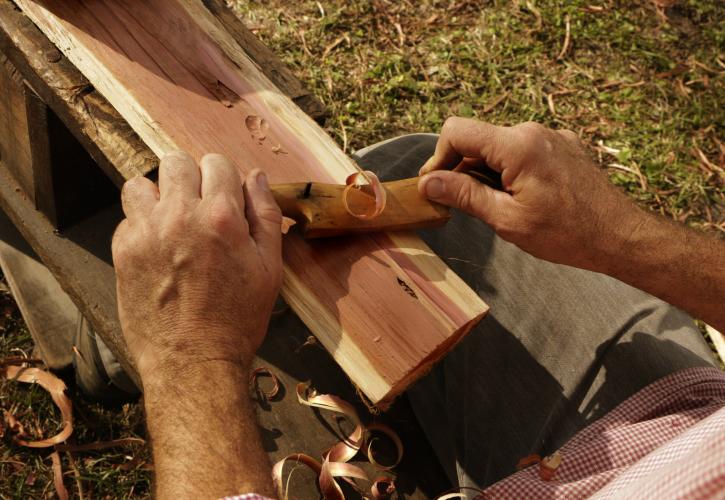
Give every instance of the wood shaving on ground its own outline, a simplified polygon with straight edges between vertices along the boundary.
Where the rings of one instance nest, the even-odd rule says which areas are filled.
[[[344,500],[345,496],[337,479],[342,479],[365,497],[375,500],[389,498],[396,490],[393,477],[381,476],[373,480],[368,493],[364,492],[354,479],[370,481],[368,476],[360,467],[347,463],[362,450],[369,462],[379,469],[385,471],[392,469],[400,463],[404,450],[403,444],[396,432],[384,424],[376,423],[367,426],[363,425],[356,410],[351,404],[339,397],[327,394],[319,394],[307,384],[302,383],[297,385],[296,392],[299,403],[306,406],[339,413],[347,417],[355,424],[355,428],[347,437],[324,452],[321,461],[302,453],[291,454],[278,461],[273,467],[273,479],[276,487],[285,500],[289,497],[289,487],[290,477],[295,468],[285,478],[284,471],[286,464],[301,465],[310,469],[318,476],[318,484],[324,499],[333,500]],[[374,444],[377,439],[376,434],[386,435],[394,444],[396,449],[396,458],[389,464],[383,464],[375,458]],[[258,368],[255,372],[273,375],[268,368]]]
[[[36,441],[29,441],[23,438],[22,434],[17,434],[15,442],[20,445],[35,448],[49,447],[63,442],[71,435],[73,428],[72,404],[66,393],[66,386],[63,381],[51,373],[40,368],[27,366],[23,363],[19,364],[7,364],[3,360],[0,364],[0,376],[8,380],[32,384],[36,383],[49,392],[55,404],[61,412],[63,427],[59,433],[51,437]]]
[[[16,356],[0,360],[0,376],[6,380],[39,385],[48,392],[61,413],[63,427],[60,432],[53,436],[42,440],[30,441],[23,425],[11,411],[4,410],[3,421],[0,425],[0,437],[7,430],[14,433],[14,441],[17,445],[33,448],[42,448],[55,447],[50,456],[52,461],[53,477],[53,482],[58,498],[64,500],[69,498],[68,492],[63,483],[63,473],[60,452],[75,452],[100,450],[113,447],[145,444],[145,440],[138,438],[124,438],[108,441],[103,441],[86,444],[64,444],[73,432],[73,422],[72,403],[66,392],[67,388],[64,382],[51,372],[32,366],[43,363],[42,361],[25,357]]]
[[[258,367],[253,370],[250,376],[250,384],[268,401],[273,400],[278,395],[280,387],[279,381],[275,374],[265,367]],[[274,386],[270,389],[265,391],[258,384],[258,378],[263,375],[271,378]]]

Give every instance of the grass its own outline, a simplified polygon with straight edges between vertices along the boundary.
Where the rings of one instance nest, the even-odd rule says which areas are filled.
[[[78,496],[79,484],[86,498],[91,491],[94,498],[149,497],[151,474],[143,466],[150,461],[148,450],[119,449],[73,454],[61,453],[66,487],[74,496]],[[44,498],[53,492],[53,475],[50,456],[52,449],[31,449],[15,445],[12,439],[13,433],[7,431],[0,446],[0,498]],[[137,404],[129,404],[112,410],[84,400],[76,388],[70,383],[69,394],[74,406],[75,427],[72,438],[78,443],[89,443],[125,437],[143,437],[145,433],[141,406]],[[41,387],[2,380],[0,384],[0,410],[11,412],[20,419],[26,429],[35,439],[48,437],[61,429],[60,413],[46,392]],[[0,272],[0,359],[21,354],[31,355],[33,348],[32,339]],[[131,460],[131,456],[140,458],[138,463],[125,470]]]
[[[651,1],[535,1],[403,0],[297,1],[270,0],[229,2],[247,25],[291,67],[298,77],[325,103],[330,114],[326,129],[349,152],[385,138],[409,132],[437,131],[447,116],[459,114],[505,125],[533,119],[552,127],[576,130],[611,178],[642,205],[707,232],[725,235],[725,148],[722,144],[725,125],[725,10],[718,0],[680,1],[661,16]],[[78,496],[77,477],[86,496],[113,498],[150,495],[150,472],[142,469],[122,470],[117,466],[128,462],[129,449],[75,455],[76,473],[67,454],[63,455],[66,487]],[[6,434],[0,454],[0,498],[44,497],[52,490],[49,451],[17,447]],[[87,402],[71,387],[77,426],[75,438],[80,443],[143,435],[142,413],[138,404],[110,410]],[[18,413],[27,427],[45,435],[59,428],[58,413],[42,389],[2,381],[0,388],[0,408]],[[32,351],[32,341],[9,294],[0,286],[0,357]],[[568,23],[571,38],[567,50],[562,54]]]
[[[667,216],[709,231],[725,233],[725,201],[723,197],[725,152],[723,144],[725,88],[725,9],[716,1],[681,1],[667,11],[668,22],[659,17],[652,2],[530,1],[334,1],[330,2],[269,0],[264,2],[231,2],[246,24],[294,70],[296,74],[325,104],[330,112],[327,130],[349,151],[402,133],[438,131],[447,116],[460,115],[506,125],[532,120],[557,128],[568,128],[578,132],[613,180],[644,205]],[[568,24],[570,28],[570,46],[560,58]]]

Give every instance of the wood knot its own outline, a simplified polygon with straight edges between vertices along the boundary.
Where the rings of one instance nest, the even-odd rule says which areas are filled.
[[[51,48],[45,52],[45,57],[47,61],[51,63],[55,63],[60,61],[62,57],[62,53],[56,48]]]
[[[405,281],[398,277],[397,276],[397,281],[398,283],[405,292],[406,293],[412,297],[416,299],[418,298],[415,292]]]

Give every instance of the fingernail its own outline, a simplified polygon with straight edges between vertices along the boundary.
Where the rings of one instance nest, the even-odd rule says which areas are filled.
[[[439,198],[443,195],[445,191],[445,187],[443,182],[437,177],[433,177],[428,179],[424,184],[424,190],[426,194],[429,198]]]
[[[256,181],[258,185],[262,190],[269,191],[269,186],[266,174],[263,172],[258,172]]]

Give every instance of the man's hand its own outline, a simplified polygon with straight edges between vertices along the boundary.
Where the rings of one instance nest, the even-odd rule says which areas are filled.
[[[593,163],[577,136],[571,131],[554,131],[533,123],[502,127],[463,118],[450,118],[445,123],[434,154],[421,169],[420,191],[435,201],[460,209],[487,222],[504,239],[539,258],[607,274],[682,308],[722,331],[725,327],[725,242],[644,212],[612,185]],[[505,192],[497,191],[455,170],[470,168],[478,164],[484,164],[501,173]]]
[[[619,192],[593,163],[577,136],[572,131],[554,131],[535,123],[526,123],[512,127],[500,127],[470,119],[450,118],[444,123],[434,156],[421,168],[421,174],[429,173],[420,183],[420,190],[431,199],[462,210],[487,222],[502,238],[515,244],[532,255],[551,261],[591,269],[595,267],[594,261],[603,252],[618,253],[620,249],[612,247],[614,233],[622,236],[617,242],[626,241],[628,235],[642,223],[643,215],[625,195]],[[505,192],[497,191],[466,175],[446,170],[471,168],[477,164],[484,164],[501,173]]]
[[[266,176],[257,169],[244,180],[238,169],[220,155],[206,155],[198,166],[187,154],[179,152],[163,157],[159,170],[159,187],[141,176],[126,183],[121,194],[126,218],[119,226],[113,240],[113,258],[116,269],[119,316],[128,348],[142,381],[148,428],[153,447],[157,498],[218,498],[252,491],[273,497],[270,467],[260,441],[254,412],[249,397],[249,369],[255,352],[263,339],[282,278],[280,213],[267,184]]]
[[[211,361],[225,361],[248,366],[263,338],[282,276],[280,223],[281,214],[269,190],[265,175],[259,171],[252,172],[244,184],[240,172],[221,155],[206,155],[199,166],[185,153],[171,153],[162,159],[159,171],[159,187],[143,176],[127,181],[122,192],[122,203],[127,219],[120,224],[113,240],[113,255],[117,276],[119,315],[130,353],[145,385],[157,377],[173,377],[180,370],[185,373]]]

